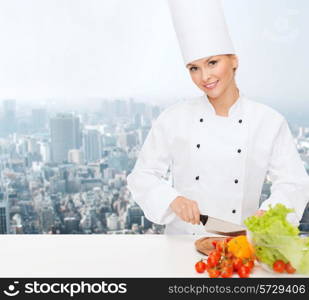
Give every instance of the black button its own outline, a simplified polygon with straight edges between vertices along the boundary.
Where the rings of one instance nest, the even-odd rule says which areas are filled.
[[[236,185],[238,182],[238,180],[236,178],[234,182],[235,182]]]
[[[240,118],[239,123],[242,123],[242,120]]]
[[[200,144],[197,144],[197,148],[200,148]]]
[[[233,208],[232,213],[235,214],[236,212],[235,208],[234,210]]]
[[[241,149],[237,149],[239,150],[236,152],[241,153]]]
[[[203,122],[203,118],[202,119],[201,117],[200,122]]]
[[[195,176],[197,177],[194,179],[199,180],[199,176]]]

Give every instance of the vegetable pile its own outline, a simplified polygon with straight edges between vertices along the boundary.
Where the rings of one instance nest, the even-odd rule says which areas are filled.
[[[237,273],[239,277],[249,277],[250,273],[254,267],[254,253],[252,247],[245,236],[239,236],[234,238],[228,238],[224,240],[217,241],[213,241],[214,250],[210,253],[207,259],[198,261],[195,265],[195,268],[198,273],[203,273],[207,271],[210,278],[223,277],[223,278],[232,277],[234,273]]]
[[[277,205],[268,209],[261,217],[254,216],[247,218],[244,222],[249,230],[250,238],[255,250],[255,254],[258,260],[277,272],[300,273],[305,274],[309,273],[309,237],[301,237],[298,227],[289,223],[286,218],[288,213],[295,211],[287,208],[282,204],[276,204]]]

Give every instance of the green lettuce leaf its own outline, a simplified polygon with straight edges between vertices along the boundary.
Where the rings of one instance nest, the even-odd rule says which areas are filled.
[[[287,208],[282,204],[277,204],[273,207],[270,207],[261,217],[254,216],[247,218],[244,222],[249,231],[249,236],[255,248],[256,255],[259,260],[268,265],[272,270],[273,263],[277,260],[283,260],[285,263],[290,262],[292,266],[296,269],[298,273],[309,273],[309,237],[301,237],[298,227],[288,222],[286,217],[289,213],[295,211]]]

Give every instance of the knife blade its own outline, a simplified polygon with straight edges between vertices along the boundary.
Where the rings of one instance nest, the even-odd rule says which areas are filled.
[[[206,231],[208,232],[215,233],[220,235],[231,236],[246,235],[246,230],[243,226],[233,223],[219,219],[211,217],[207,215],[200,215],[200,220],[204,226]]]

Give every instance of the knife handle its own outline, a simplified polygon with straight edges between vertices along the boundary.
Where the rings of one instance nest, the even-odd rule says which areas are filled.
[[[204,226],[206,224],[208,219],[208,215],[200,215],[200,220]]]

